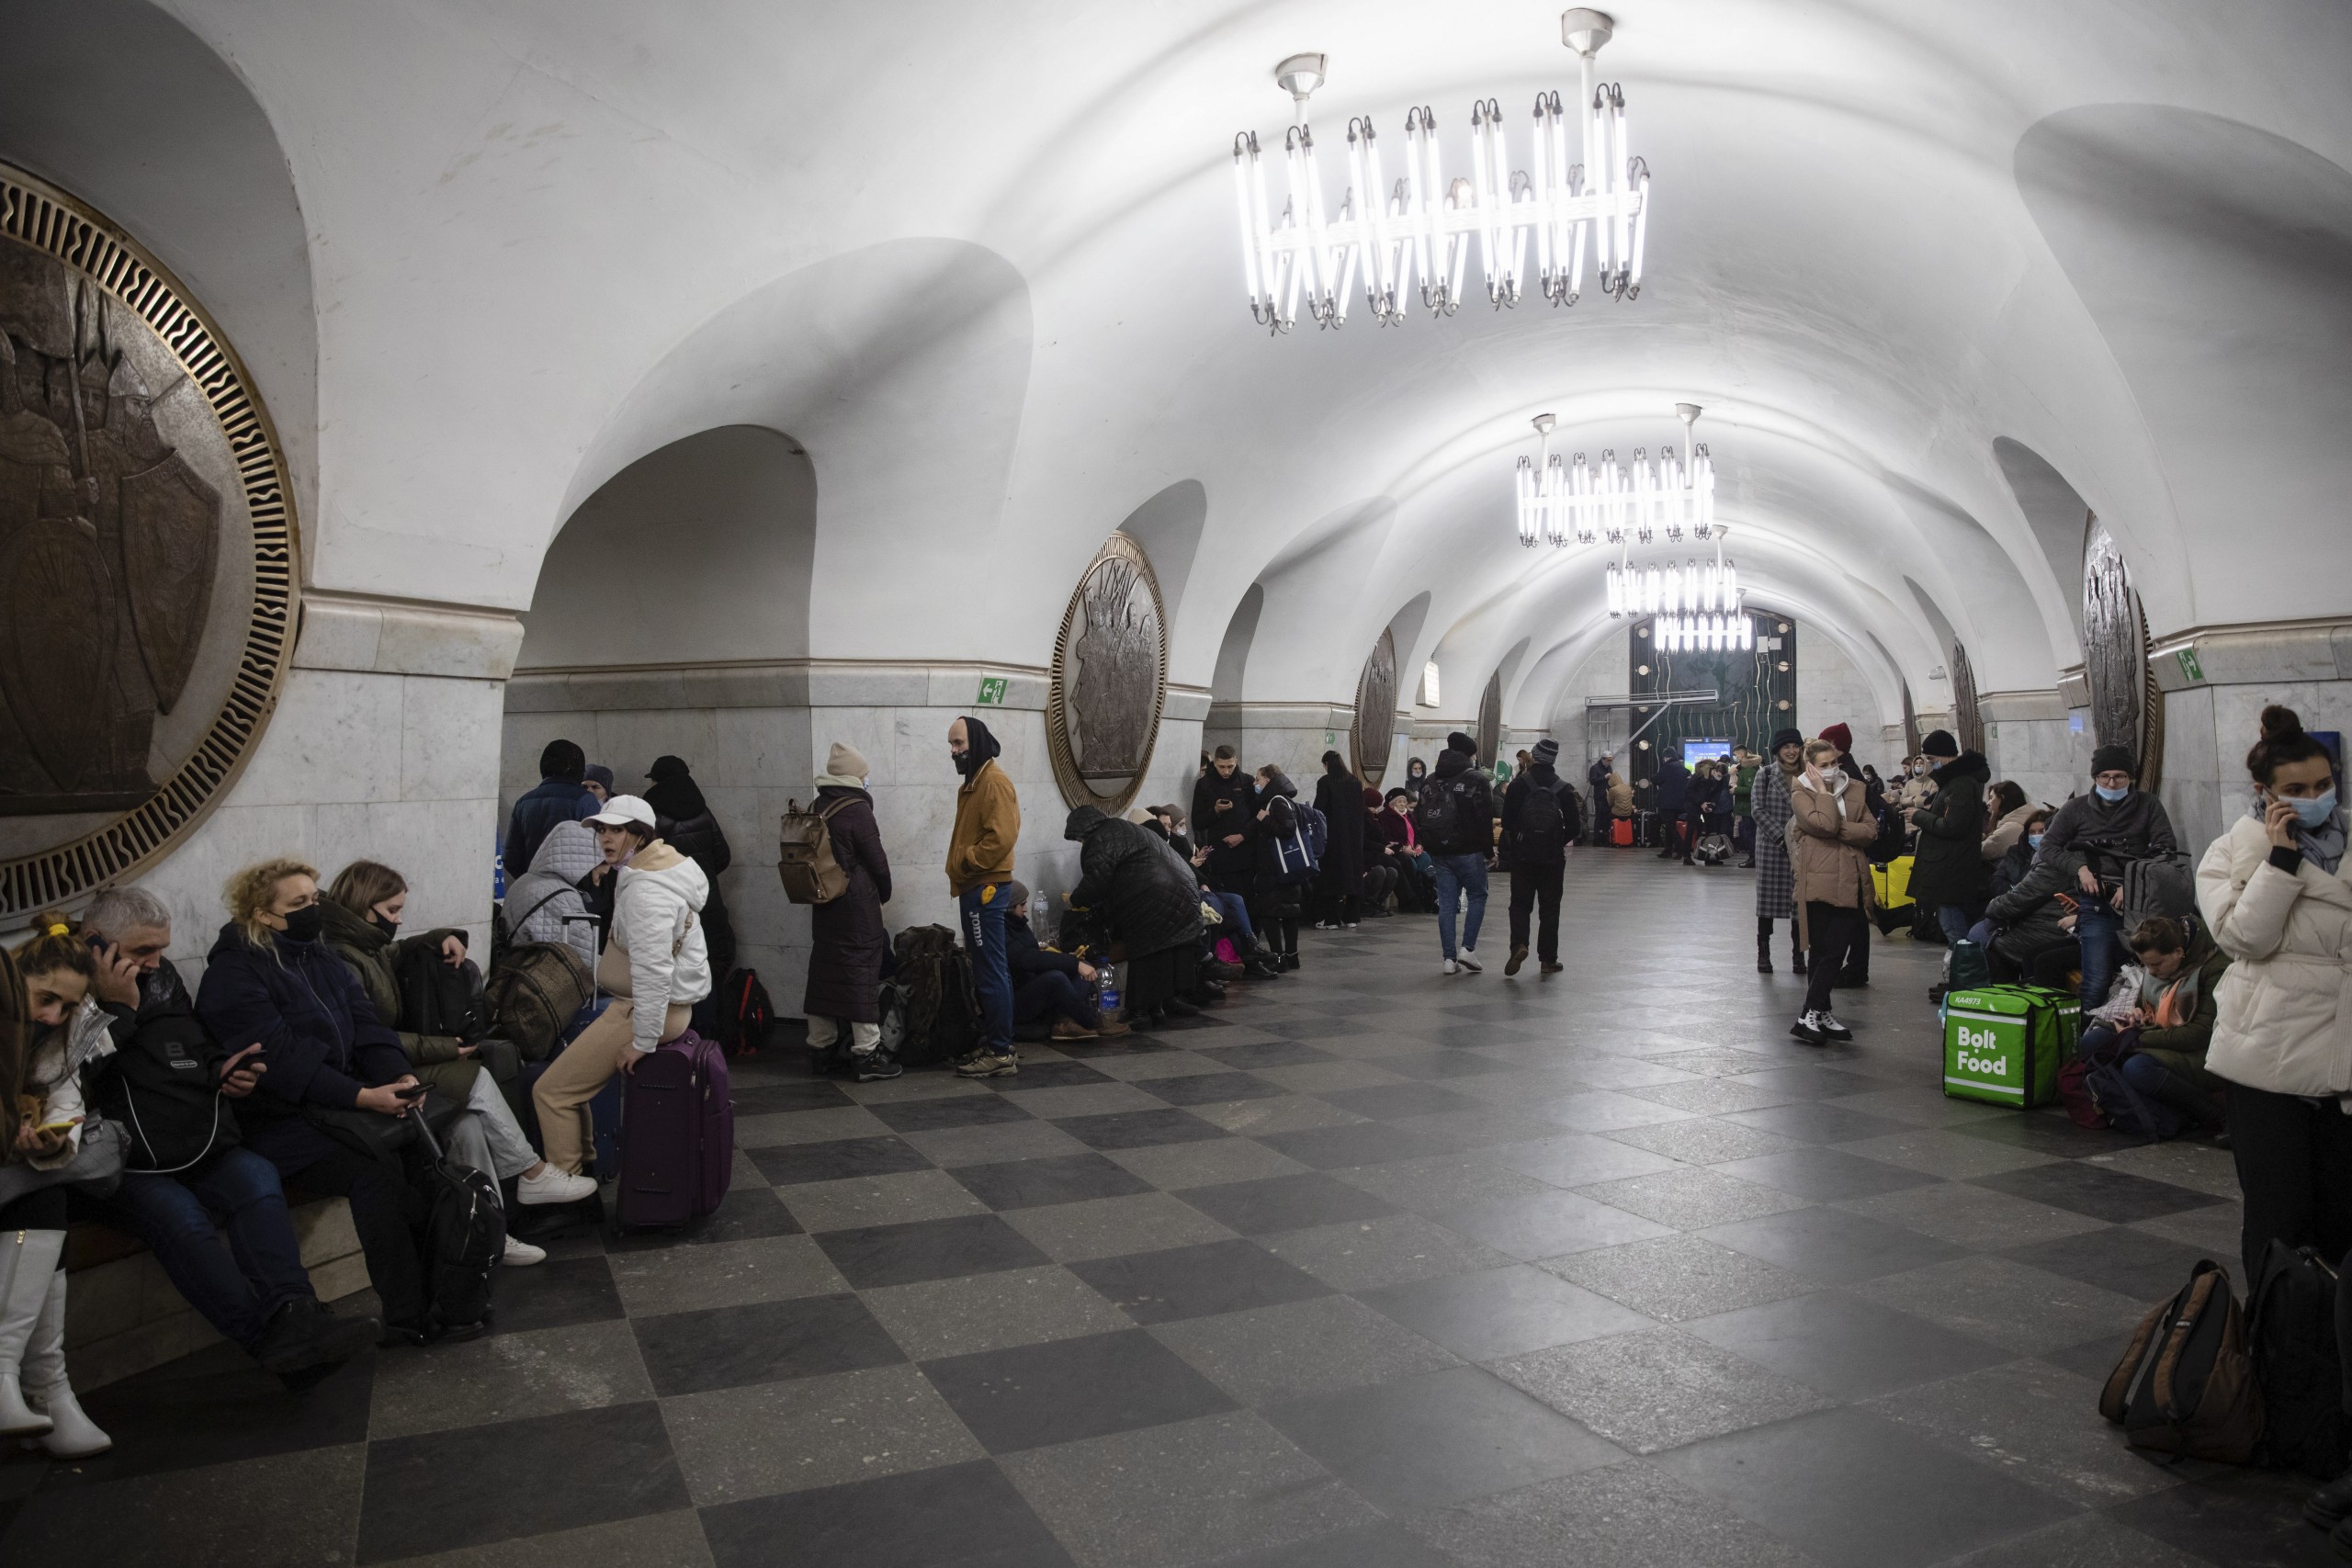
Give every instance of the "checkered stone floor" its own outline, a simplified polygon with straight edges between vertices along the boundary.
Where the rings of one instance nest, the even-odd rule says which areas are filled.
[[[120,1446],[87,1466],[0,1462],[0,1557],[12,1563],[824,1564],[828,1568],[1198,1563],[1391,1568],[1579,1562],[1697,1567],[2324,1562],[2290,1480],[2135,1457],[2096,1417],[2095,1390],[2129,1326],[2203,1254],[2234,1258],[2238,1212],[2228,1156],[2193,1142],[2143,1148],[2065,1122],[1941,1099],[1927,953],[1882,942],[1871,991],[1840,995],[1856,1043],[1814,1051],[1786,1038],[1801,982],[1754,974],[1749,878],[1585,850],[1569,874],[1567,973],[1505,980],[1499,886],[1481,977],[1442,977],[1430,920],[1401,918],[1306,939],[1304,974],[1242,990],[1207,1020],[1150,1037],[1025,1051],[1018,1079],[971,1085],[934,1072],[863,1088],[806,1078],[787,1038],[738,1072],[735,1188],[719,1215],[686,1238],[574,1236],[545,1266],[503,1277],[494,1336],[358,1362],[300,1400],[217,1350],[97,1393],[87,1402]]]

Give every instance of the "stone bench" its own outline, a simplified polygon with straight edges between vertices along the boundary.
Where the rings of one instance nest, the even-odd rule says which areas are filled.
[[[219,1342],[220,1337],[180,1294],[152,1253],[135,1236],[101,1224],[83,1223],[69,1230],[66,1257],[69,1282],[66,1344],[72,1378],[76,1389],[93,1390]],[[368,1273],[345,1199],[332,1198],[299,1202],[289,1213],[315,1292],[322,1301],[334,1301],[368,1288]]]

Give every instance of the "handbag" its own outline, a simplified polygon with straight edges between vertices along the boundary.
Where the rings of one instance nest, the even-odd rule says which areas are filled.
[[[54,1168],[37,1168],[20,1160],[0,1165],[0,1207],[36,1190],[63,1183],[88,1196],[101,1199],[110,1197],[121,1181],[129,1144],[126,1129],[119,1122],[94,1118],[84,1121],[75,1157]]]
[[[417,1140],[417,1117],[423,1117],[435,1127],[446,1128],[452,1118],[465,1108],[435,1091],[428,1091],[406,1114],[395,1117],[356,1107],[330,1107],[304,1104],[302,1117],[338,1144],[379,1162],[398,1165],[401,1152]]]

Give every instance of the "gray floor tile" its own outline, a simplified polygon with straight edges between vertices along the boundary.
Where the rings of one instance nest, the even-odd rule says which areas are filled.
[[[1913,1170],[1835,1149],[1810,1147],[1729,1162],[1714,1167],[1718,1171],[1816,1201],[1869,1196],[1928,1185],[1938,1179]]]
[[[1800,1102],[1797,1097],[1727,1077],[1697,1077],[1684,1082],[1626,1088],[1624,1093],[1674,1108],[1711,1115],[1759,1110],[1768,1107]]]
[[[1865,1281],[1856,1286],[1858,1294],[1983,1339],[2017,1356],[2028,1356],[2130,1329],[2146,1311],[2146,1303],[1998,1257],[1980,1256],[1926,1267]]]
[[[1945,1568],[2207,1568],[2209,1559],[2193,1557],[2102,1515],[2093,1514],[2070,1519],[1949,1561]],[[2234,1560],[2252,1563],[2251,1557]]]
[[[46,1487],[26,1499],[0,1534],[10,1563],[121,1565],[125,1568],[187,1568],[190,1564],[347,1562],[359,1522],[368,1446],[353,1442],[231,1462],[171,1470],[78,1487]],[[256,1521],[266,1519],[267,1541],[256,1541]],[[240,1500],[233,1508],[221,1504],[230,1495]]]
[[[2074,1213],[1991,1191],[1966,1182],[1947,1181],[1868,1197],[1838,1201],[1833,1207],[1911,1229],[1959,1247],[1988,1250],[2014,1245],[2075,1235],[2102,1228],[2104,1223]]]
[[[1496,1158],[1494,1152],[1482,1150],[1337,1170],[1331,1173],[1337,1179],[1399,1207],[1423,1213],[1484,1199],[1524,1196],[1549,1190],[1546,1182],[1510,1168]]]
[[[1139,1324],[1154,1324],[1293,1302],[1329,1293],[1329,1287],[1250,1241],[1238,1239],[1073,1262],[1070,1269]]]
[[[1578,1188],[1580,1194],[1679,1230],[1692,1230],[1806,1207],[1806,1199],[1750,1180],[1706,1168],[1682,1167],[1669,1170]]]
[[[1571,1188],[1679,1168],[1682,1162],[1591,1134],[1570,1133],[1545,1139],[1479,1151],[1482,1157],[1490,1158],[1556,1187]]]
[[[1456,1559],[1443,1553],[1398,1523],[1385,1521],[1216,1559],[1207,1568],[1461,1568]]]
[[[1406,1076],[1387,1069],[1369,1061],[1336,1060],[1327,1062],[1270,1066],[1259,1070],[1253,1075],[1295,1094],[1320,1095],[1329,1090],[1374,1087],[1408,1081]]]
[[[1569,1192],[1555,1190],[1517,1197],[1479,1199],[1434,1211],[1430,1216],[1448,1227],[1525,1260],[1669,1234],[1669,1228],[1611,1206]]]
[[[901,1134],[901,1139],[936,1165],[948,1168],[972,1164],[992,1163],[1084,1152],[1088,1146],[1050,1122],[1034,1121],[954,1128]]]
[[[1533,1112],[1569,1131],[1593,1133],[1679,1122],[1696,1114],[1612,1089],[1595,1089],[1571,1094],[1530,1107]]]
[[[1011,1211],[1001,1217],[1048,1258],[1060,1263],[1218,1241],[1233,1236],[1231,1230],[1167,1192],[1150,1192],[1124,1197]]]
[[[770,1568],[781,1559],[837,1568],[969,1568],[975,1564],[1017,1564],[1021,1568],[1072,1568],[1071,1560],[994,1461],[982,1461],[715,1506],[701,1512],[701,1525],[718,1568]],[[567,1559],[530,1568],[579,1568],[578,1561]]]
[[[1259,1236],[1256,1240],[1269,1251],[1316,1276],[1338,1291],[1357,1292],[1419,1280],[1509,1266],[1512,1257],[1415,1214],[1396,1214],[1378,1219],[1326,1225]]]
[[[912,1359],[922,1360],[1125,1329],[1133,1323],[1097,1292],[1060,1266],[1042,1266],[875,1289],[864,1292],[864,1303]]]
[[[689,1506],[676,1510],[401,1560],[399,1568],[571,1568],[580,1563],[626,1563],[631,1568],[713,1568],[714,1560],[697,1512]],[[227,1563],[230,1558],[204,1560]]]
[[[806,1235],[787,1235],[662,1251],[616,1255],[608,1259],[613,1280],[628,1312],[638,1316],[837,1292],[849,1287],[813,1238]]]
[[[1995,1366],[1871,1401],[1867,1408],[1944,1446],[1996,1463],[2009,1474],[2066,1500],[2094,1507],[2103,1507],[2178,1485],[2184,1473],[2127,1447],[2096,1412],[2100,1384],[2034,1359]]]
[[[1663,1327],[1553,1348],[1490,1363],[1497,1374],[1631,1452],[1650,1453],[1828,1407],[1832,1402],[1808,1388],[1674,1328]]]
[[[1815,1289],[1813,1282],[1762,1261],[1693,1236],[1674,1235],[1571,1254],[1537,1262],[1548,1271],[1661,1322],[1678,1322],[1807,1294]]]
[[[1458,1358],[1352,1298],[1335,1295],[1156,1325],[1148,1331],[1243,1404],[1259,1405],[1380,1382],[1456,1364]]]
[[[1868,1115],[1829,1101],[1802,1100],[1724,1116],[1726,1121],[1815,1145],[1845,1144],[1913,1130],[1890,1119]]]
[[[930,1220],[985,1213],[988,1206],[945,1170],[933,1169],[893,1175],[807,1183],[777,1190],[783,1202],[806,1230],[812,1234]]]
[[[1646,1462],[1631,1461],[1408,1517],[1410,1529],[1462,1562],[1486,1568],[1561,1568],[1562,1564],[1585,1563],[1617,1568],[1812,1568],[1809,1560],[1724,1507]]]
[[[1866,1398],[1970,1372],[2008,1359],[2011,1353],[1981,1340],[1838,1289],[1760,1304],[1684,1323],[1686,1332],[1844,1402]]]
[[[1022,1109],[1043,1120],[1163,1109],[1169,1101],[1126,1083],[1111,1081],[1069,1086],[1023,1089],[1015,1098]]]
[[[1805,1148],[1801,1142],[1736,1123],[1704,1117],[1657,1125],[1611,1129],[1605,1136],[1690,1164],[1712,1164]]]
[[[2135,1145],[2090,1156],[2085,1163],[2165,1182],[2234,1201],[2241,1195],[2233,1153],[2200,1140],[2177,1139],[2159,1144]]]
[[[838,1108],[774,1113],[740,1118],[734,1124],[738,1148],[754,1149],[796,1144],[830,1142],[847,1139],[888,1135],[894,1130],[863,1106],[846,1106]]]
[[[922,1371],[976,1438],[996,1454],[1065,1443],[1232,1410],[1235,1403],[1158,1341],[1136,1329],[1124,1332],[973,1354],[923,1363]]]
[[[982,1458],[986,1453],[920,1371],[904,1364],[678,1396],[663,1401],[663,1420],[694,1502],[705,1506],[778,1493],[815,1488]]]
[[[431,1356],[384,1357],[376,1367],[368,1436],[379,1439],[650,1399],[654,1393],[629,1324],[615,1320],[496,1336],[437,1348]]]
[[[1713,1227],[1703,1233],[1707,1238],[1811,1279],[1831,1283],[1867,1279],[1958,1258],[1962,1249],[1903,1227],[1831,1209],[1814,1208]]]
[[[1239,1235],[1255,1235],[1342,1223],[1359,1223],[1396,1213],[1395,1206],[1375,1194],[1318,1171],[1239,1182],[1196,1187],[1183,1190],[1182,1200]]]
[[[2060,1156],[1969,1137],[1946,1128],[1929,1127],[1883,1134],[1842,1144],[1845,1152],[1900,1166],[1935,1177],[1957,1180],[2055,1162]]]
[[[1469,1274],[1454,1274],[1357,1292],[1360,1299],[1407,1327],[1467,1360],[1489,1360],[1558,1345],[1651,1327],[1651,1319],[1530,1265],[1516,1265]]]
[[[1282,1094],[1273,1096],[1189,1105],[1192,1113],[1215,1125],[1239,1135],[1253,1137],[1363,1123],[1368,1119],[1328,1103],[1324,1099],[1306,1095]]]
[[[1163,1190],[1177,1191],[1186,1188],[1301,1172],[1310,1168],[1258,1142],[1234,1136],[1213,1141],[1106,1151],[1110,1158]]]

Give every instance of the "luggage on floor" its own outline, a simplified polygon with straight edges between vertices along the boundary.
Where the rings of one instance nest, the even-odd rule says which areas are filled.
[[[2253,1461],[2265,1422],[2262,1393],[2247,1347],[2245,1322],[2225,1270],[2209,1258],[2197,1262],[2181,1292],[2147,1312],[2103,1388],[2098,1402],[2099,1412],[2109,1423],[2123,1427],[2129,1444],[2177,1456],[2242,1464]],[[2331,1383],[2328,1397],[2339,1397],[2341,1389]]]
[[[507,1233],[496,1179],[492,1174],[447,1160],[423,1116],[416,1116],[416,1134],[422,1153],[418,1172],[429,1206],[424,1251],[428,1291],[435,1317],[445,1327],[481,1324],[492,1305],[493,1272],[503,1258]]]
[[[1632,819],[1634,829],[1634,843],[1638,848],[1659,848],[1657,812],[1650,809],[1637,809]]]
[[[733,1055],[756,1055],[775,1018],[771,998],[754,970],[741,967],[729,973],[716,992],[718,1014],[714,1038]]]
[[[1945,998],[1944,1095],[2025,1108],[2048,1104],[2056,1095],[2058,1068],[2070,1056],[2078,1035],[2079,1003],[2072,995],[2029,986],[1992,986],[1949,993]]]
[[[1609,841],[1618,847],[1632,847],[1635,840],[1635,822],[1630,818],[1612,818],[1610,824]]]
[[[622,1115],[618,1222],[623,1228],[675,1227],[715,1211],[727,1194],[731,1177],[734,1141],[729,1077],[724,1052],[716,1044],[690,1030],[648,1055],[627,1076]]]
[[[1988,959],[1984,946],[1964,938],[1951,943],[1946,977],[1947,991],[1973,989],[1991,984],[1991,977]]]
[[[1692,857],[1696,863],[1711,866],[1720,866],[1728,863],[1734,851],[1728,836],[1719,833],[1709,833],[1702,836],[1693,847]]]
[[[2352,1450],[2352,1438],[2343,1410],[2344,1387],[2336,1329],[2337,1271],[2311,1247],[2291,1248],[2274,1237],[2269,1243],[2248,1296],[2247,1339],[2266,1418],[2256,1457],[2265,1466],[2298,1471],[2315,1480],[2332,1480],[2343,1472]]]
[[[890,1037],[889,998],[885,997],[883,1049],[895,1049],[895,1059],[910,1070],[955,1060],[971,1050],[978,1039],[978,1009],[970,958],[946,928],[933,925],[910,928],[899,934],[893,944],[898,965],[892,980],[903,987],[902,1019],[895,1043]]]
[[[1871,870],[1876,901],[1880,908],[1890,910],[1913,904],[1908,886],[1914,863],[1914,856],[1898,855],[1883,865],[1873,863]]]
[[[789,902],[812,906],[831,902],[847,890],[849,876],[833,854],[830,826],[831,817],[855,796],[841,795],[820,808],[804,808],[797,799],[789,799],[780,827],[778,874]]]
[[[593,976],[579,952],[567,943],[536,942],[512,946],[491,974],[484,988],[483,1001],[492,1032],[515,1043],[526,1061],[545,1059],[567,1042],[575,1018],[594,998]]]
[[[2163,917],[2176,919],[2197,915],[2194,867],[2188,854],[2177,852],[2125,863],[2122,874],[2123,922],[2127,931],[2144,919]]]

